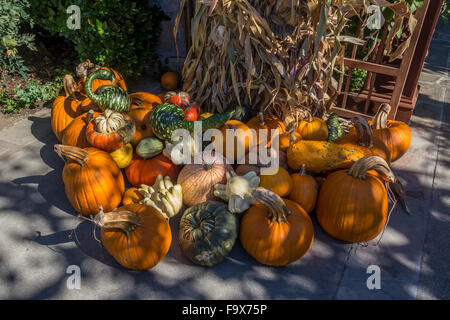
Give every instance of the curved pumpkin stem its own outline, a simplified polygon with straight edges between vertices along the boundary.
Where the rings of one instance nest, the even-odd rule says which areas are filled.
[[[291,213],[286,206],[282,198],[273,192],[267,189],[260,187],[254,189],[251,193],[255,200],[266,206],[270,209],[270,214],[267,218],[272,222],[276,222],[280,223],[283,222],[287,222],[287,218]]]
[[[391,182],[395,182],[395,176],[386,161],[380,157],[376,156],[366,156],[356,161],[354,165],[349,169],[348,174],[352,176],[353,178],[358,179],[365,179],[367,171],[374,170]]]
[[[84,165],[88,159],[89,157],[89,153],[83,149],[77,147],[59,144],[58,144],[54,146],[54,151],[65,161],[64,157],[71,160],[76,162],[80,165]]]
[[[378,110],[373,119],[375,129],[382,129],[387,128],[387,119],[389,114],[391,110],[391,106],[387,103],[382,103],[384,104],[381,104]]]
[[[96,225],[102,228],[109,229],[118,229],[125,233],[128,240],[131,233],[135,230],[137,226],[140,226],[138,217],[137,213],[126,210],[114,210],[110,212],[104,212],[102,206],[98,206],[100,210],[98,214],[94,216],[93,221]]]
[[[369,148],[373,148],[373,133],[371,128],[369,124],[365,119],[360,116],[357,115],[353,117],[352,121],[357,132],[357,137],[358,145]]]

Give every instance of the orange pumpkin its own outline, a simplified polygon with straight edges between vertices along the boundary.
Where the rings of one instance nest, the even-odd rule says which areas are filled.
[[[226,157],[230,163],[237,163],[241,159],[245,157],[245,155],[249,149],[252,139],[251,132],[248,126],[240,121],[236,120],[229,120],[220,128],[221,136],[212,138],[212,143],[216,152],[220,153]],[[227,132],[232,134],[227,136]]]
[[[131,185],[136,186],[140,186],[141,184],[145,184],[151,186],[155,183],[157,177],[160,173],[164,177],[168,176],[174,181],[178,173],[178,167],[172,163],[170,159],[166,157],[162,154],[159,155],[150,159],[145,160],[139,156],[135,155],[129,166],[125,170],[127,178]]]
[[[122,200],[122,204],[125,205],[134,204],[138,204],[141,200],[145,199],[144,198],[141,192],[139,192],[139,188],[135,187],[133,187],[126,190]]]
[[[170,91],[176,90],[179,86],[179,80],[178,75],[174,72],[167,72],[163,74],[161,78],[161,85],[165,90]]]
[[[148,137],[152,137],[154,135],[152,129],[150,122],[151,115],[153,110],[149,108],[136,108],[129,111],[128,114],[134,122],[136,128],[134,136],[131,141],[132,145],[135,146],[143,139]]]
[[[305,166],[303,163],[301,170],[298,174],[292,174],[291,176],[293,183],[292,190],[289,195],[289,199],[299,204],[309,213],[314,209],[316,202],[319,188],[315,178],[311,176],[306,174]]]
[[[328,138],[328,128],[326,123],[323,119],[314,117],[308,112],[308,118],[304,120],[299,123],[296,130],[299,133],[303,140],[326,141]]]
[[[365,242],[374,239],[381,231],[386,223],[388,211],[388,197],[385,185],[379,178],[368,171],[375,170],[390,181],[394,181],[395,178],[387,163],[381,158],[376,156],[368,156],[357,161],[348,172],[345,170],[340,170],[333,173],[327,177],[320,190],[316,208],[317,218],[324,230],[334,238],[349,242]]]
[[[102,206],[104,210],[109,211],[117,207],[121,202],[125,187],[122,172],[108,153],[92,147],[82,149],[77,147],[60,145],[55,145],[55,150],[59,155],[67,160],[63,170],[62,176],[65,187],[65,191],[69,201],[76,210],[86,216],[96,215],[99,211],[99,206]]]
[[[387,117],[391,109],[390,105],[386,104],[382,104],[374,118],[373,131],[373,135],[384,143],[390,152],[391,157],[391,161],[395,161],[402,157],[406,153],[410,146],[411,142],[411,131],[408,125],[404,122],[391,120],[387,120]]]
[[[282,151],[287,152],[292,144],[296,142],[297,141],[302,139],[301,135],[296,131],[291,132],[293,133],[285,132],[284,134],[280,135],[279,145],[279,149]]]
[[[153,207],[137,204],[131,204],[123,206],[112,212],[102,213],[98,223],[101,227],[101,241],[107,252],[121,265],[126,268],[134,270],[146,270],[151,268],[158,264],[168,253],[172,239],[170,227],[168,221]]]
[[[275,193],[281,197],[284,197],[290,194],[293,186],[293,182],[291,177],[287,171],[287,170],[279,166],[276,174],[270,175],[266,174],[266,175],[260,174],[260,186],[269,190]]]
[[[51,116],[51,123],[52,129],[56,136],[59,142],[61,142],[64,130],[75,118],[81,114],[78,108],[82,101],[77,101],[71,97],[59,96],[54,100],[52,107]]]
[[[255,130],[256,138],[256,145],[258,146],[262,143],[262,139],[260,130],[262,131],[266,131],[267,135],[265,147],[271,147],[272,131],[270,130],[278,130],[279,138],[286,132],[285,126],[281,120],[277,116],[272,115],[265,117],[263,113],[259,112],[257,116],[254,117],[247,122],[247,126],[251,129]]]
[[[256,188],[253,194],[257,202],[245,213],[241,221],[240,228],[240,241],[244,249],[254,258],[262,264],[273,266],[283,266],[299,259],[311,248],[314,236],[313,224],[308,214],[299,204],[287,199],[282,199],[274,193],[262,188]]]
[[[86,127],[88,122],[93,118],[101,114],[98,112],[90,111],[79,116],[72,121],[69,126],[65,129],[63,133],[62,144],[71,146],[75,146],[81,148],[83,148],[91,146],[88,141],[86,137]]]
[[[129,96],[131,100],[131,105],[130,110],[134,109],[135,108],[148,108],[152,109],[158,105],[162,103],[162,101],[160,97],[150,93],[144,92],[138,92],[130,94],[129,95]]]

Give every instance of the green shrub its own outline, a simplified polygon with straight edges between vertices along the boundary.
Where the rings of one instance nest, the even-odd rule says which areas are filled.
[[[28,0],[0,0],[0,66],[3,73],[13,73],[18,72],[20,75],[25,76],[25,72],[29,70],[24,64],[23,60],[18,53],[18,49],[21,47],[27,47],[28,49],[35,50],[34,42],[34,35],[22,33],[21,28],[24,24],[29,24],[32,28],[33,22],[27,12],[30,5]]]
[[[157,6],[147,7],[147,1],[137,1],[123,0],[117,1],[101,0],[33,0],[31,13],[37,23],[53,34],[58,34],[74,44],[80,60],[90,59],[100,65],[113,67],[125,75],[132,76],[141,74],[144,68],[154,61],[156,57],[154,50],[161,31],[160,22],[167,18],[163,11]],[[81,11],[81,28],[77,30],[70,30],[67,26],[67,20],[70,16],[66,12],[67,8],[73,4],[79,6]]]

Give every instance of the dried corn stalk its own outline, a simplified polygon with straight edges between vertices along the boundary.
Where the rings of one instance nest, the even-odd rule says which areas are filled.
[[[347,22],[346,15],[354,14],[354,7],[358,1],[326,0],[197,0],[194,17],[191,24],[192,46],[187,55],[182,73],[184,81],[183,90],[189,92],[195,100],[199,102],[205,110],[212,112],[222,112],[237,105],[247,106],[256,111],[279,114],[288,126],[302,118],[305,110],[320,114],[327,109],[336,97],[338,85],[332,76],[336,63],[341,61],[344,52],[341,45],[342,41],[363,44],[361,40],[340,35]],[[174,35],[176,34],[182,11],[186,0],[182,0],[180,12],[175,24]]]

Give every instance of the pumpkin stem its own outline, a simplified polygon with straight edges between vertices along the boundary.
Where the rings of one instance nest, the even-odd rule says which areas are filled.
[[[140,226],[138,217],[137,213],[126,210],[114,210],[110,212],[104,212],[102,206],[98,206],[100,210],[98,214],[94,216],[93,221],[96,225],[102,228],[109,229],[118,229],[125,233],[128,239],[130,238],[130,234],[135,230],[137,226]]]
[[[391,110],[391,106],[387,103],[382,103],[384,104],[381,104],[378,110],[373,119],[375,129],[382,129],[387,128],[387,119],[389,114]]]
[[[305,176],[306,174],[306,164],[302,164],[301,169],[299,173],[300,176]]]
[[[309,111],[306,112],[307,118],[307,122],[313,122],[313,120],[314,120],[311,112]]]
[[[371,128],[369,124],[365,119],[360,116],[357,115],[353,117],[352,121],[357,132],[357,137],[358,145],[369,148],[373,148],[373,133]]]
[[[265,118],[263,112],[259,111],[261,112],[258,112],[259,124],[259,126],[263,127],[264,125],[265,127]]]
[[[365,179],[367,171],[374,170],[391,182],[395,182],[395,176],[386,161],[380,157],[376,156],[366,156],[356,161],[354,165],[349,169],[348,174],[352,176],[353,178],[358,179]]]
[[[58,144],[54,146],[54,151],[65,161],[64,157],[76,162],[80,165],[84,165],[88,159],[89,157],[89,153],[83,149],[77,147],[59,144]]]
[[[286,206],[282,198],[273,192],[267,189],[260,187],[253,189],[251,193],[255,200],[266,206],[270,208],[270,213],[268,219],[272,222],[276,222],[280,223],[283,222],[287,222],[287,218],[291,213]]]

